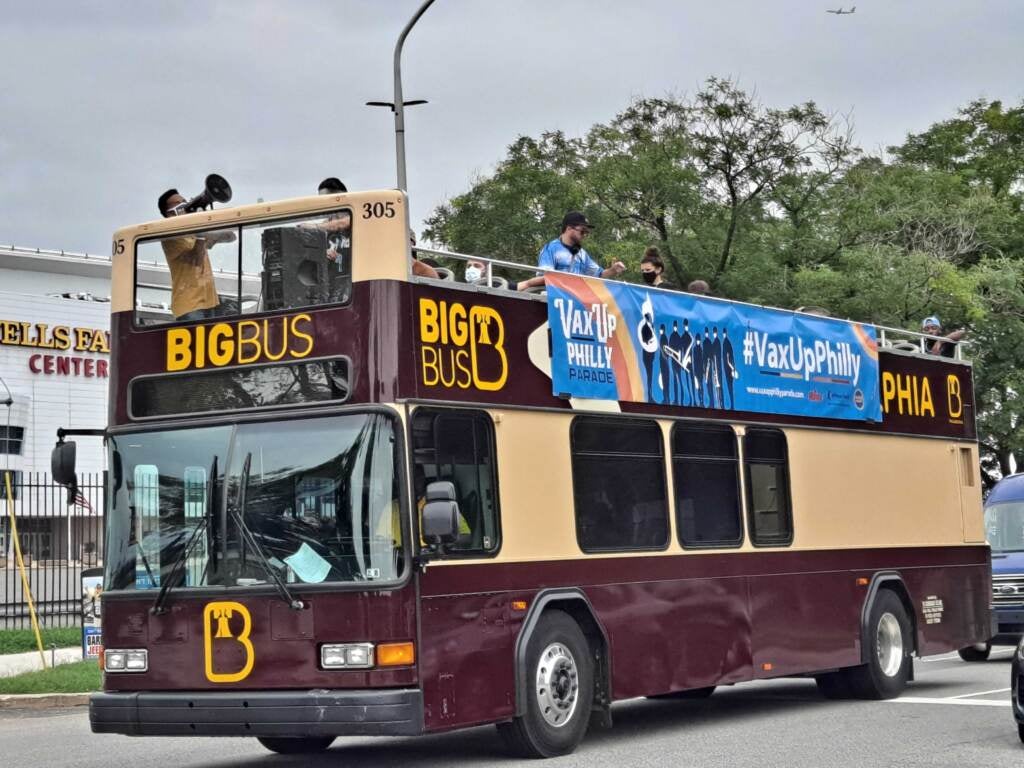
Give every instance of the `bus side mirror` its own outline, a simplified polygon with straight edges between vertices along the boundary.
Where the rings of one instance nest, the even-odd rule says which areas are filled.
[[[76,445],[74,441],[66,442],[60,439],[55,446],[51,455],[51,474],[54,480],[61,485],[68,486],[75,483]]]
[[[447,481],[430,482],[426,490],[426,502],[422,512],[422,519],[421,523],[423,539],[429,544],[448,544],[457,540],[459,533],[459,511],[454,484]]]

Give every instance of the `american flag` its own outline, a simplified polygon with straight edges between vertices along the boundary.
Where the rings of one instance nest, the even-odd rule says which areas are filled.
[[[74,505],[86,509],[91,515],[94,511],[93,508],[87,499],[81,491],[78,491],[75,496],[73,502]]]

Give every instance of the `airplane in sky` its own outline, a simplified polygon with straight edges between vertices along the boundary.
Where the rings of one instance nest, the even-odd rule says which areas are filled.
[[[856,7],[857,6],[853,5],[850,10],[846,10],[841,6],[837,9],[829,9],[825,12],[837,15],[847,15],[852,14],[856,12]]]

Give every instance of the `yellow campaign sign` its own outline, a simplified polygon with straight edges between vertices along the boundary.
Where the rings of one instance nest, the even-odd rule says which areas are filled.
[[[205,605],[203,614],[205,673],[208,680],[215,683],[231,683],[243,680],[252,672],[255,659],[254,649],[250,639],[252,624],[251,614],[246,607],[236,601],[217,601]],[[237,643],[245,650],[245,662],[238,670],[215,670],[214,655],[215,643],[219,649],[227,643]],[[236,613],[242,622],[241,631],[236,635],[232,633],[232,619],[236,619]]]

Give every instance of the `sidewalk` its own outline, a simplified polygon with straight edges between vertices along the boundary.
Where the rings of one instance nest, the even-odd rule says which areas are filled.
[[[36,709],[84,706],[88,704],[89,693],[73,693],[69,694],[58,693],[54,694],[0,695],[0,710],[9,709]],[[41,670],[42,664],[38,651],[28,653],[0,655],[0,677],[8,677],[25,672]],[[57,665],[83,660],[80,646],[70,648],[59,648],[52,652]],[[44,649],[48,669],[51,663],[51,649]]]
[[[0,677],[8,677],[30,671],[37,671],[42,669],[42,664],[38,650],[28,653],[0,655]],[[69,648],[59,648],[52,652],[58,665],[82,660],[82,651],[80,647],[73,647]],[[51,649],[44,649],[47,669],[51,664]]]

